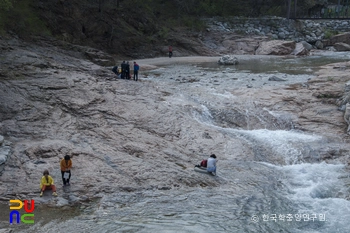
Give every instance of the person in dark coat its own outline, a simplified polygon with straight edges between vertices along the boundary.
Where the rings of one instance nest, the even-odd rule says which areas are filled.
[[[126,79],[130,79],[130,66],[128,60],[125,65],[125,77]]]
[[[121,78],[123,79],[127,76],[125,76],[126,68],[126,64],[124,60],[121,64],[121,70],[122,70],[121,74]]]
[[[114,66],[112,69],[112,70],[119,78],[119,71],[118,66]]]

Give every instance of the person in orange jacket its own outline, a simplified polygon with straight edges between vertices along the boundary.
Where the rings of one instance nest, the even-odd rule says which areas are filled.
[[[57,196],[56,189],[53,178],[50,176],[48,170],[45,170],[41,179],[40,188],[41,190],[40,197],[42,197],[44,191],[47,190],[51,190],[53,191],[52,195],[55,196]]]
[[[72,166],[72,162],[70,157],[71,156],[67,155],[61,160],[60,164],[62,177],[64,187],[66,185],[70,185],[69,181],[71,176],[71,172],[70,170]]]

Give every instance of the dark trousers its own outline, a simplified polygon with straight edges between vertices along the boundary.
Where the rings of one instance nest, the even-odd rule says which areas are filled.
[[[67,182],[68,184],[71,177],[71,171],[70,170],[68,171],[61,171],[63,184],[66,185]],[[69,173],[69,178],[68,179],[64,179],[64,173],[67,172]]]
[[[173,57],[172,56],[172,51],[169,51],[169,58]]]
[[[134,74],[133,79],[136,81],[138,81],[138,71],[134,71]]]

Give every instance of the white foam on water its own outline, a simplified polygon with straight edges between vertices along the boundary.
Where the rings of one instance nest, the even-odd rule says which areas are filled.
[[[258,130],[236,130],[243,135],[246,135],[255,140],[256,140],[264,145],[269,145],[276,152],[281,156],[282,156],[287,164],[293,164],[299,161],[303,155],[300,147],[300,145],[318,141],[322,139],[321,136],[305,134],[300,132],[294,131],[277,130],[275,131],[263,129]]]
[[[201,104],[203,111],[202,113],[203,117],[207,120],[205,121],[209,121],[211,122],[213,118],[213,117],[210,112],[208,108],[206,106],[202,105]]]
[[[208,108],[204,105],[201,105],[202,111],[201,113],[194,111],[194,119],[198,121],[200,123],[215,127],[212,122],[213,121],[213,117],[210,112]]]
[[[234,95],[229,92],[225,91],[222,95],[222,93],[219,93],[215,92],[211,94],[221,97],[228,98],[228,99],[232,98],[236,98],[238,97]]]
[[[345,183],[350,181],[350,179],[342,164],[338,165],[330,164],[323,162],[318,164],[308,164],[310,163],[284,166],[277,168],[285,174],[283,181],[289,189],[288,199],[289,198],[298,205],[299,212],[311,216],[317,216],[314,220],[324,223],[320,232],[349,232],[350,228],[347,221],[350,219],[350,201],[346,200],[347,189]]]
[[[263,129],[258,129],[260,130],[238,130],[253,136],[258,139],[266,141],[270,143],[279,146],[277,145],[285,144],[291,142],[301,142],[299,141],[309,142],[316,141],[322,139],[322,137],[321,136],[306,134],[299,132],[295,131],[275,130],[275,131]]]

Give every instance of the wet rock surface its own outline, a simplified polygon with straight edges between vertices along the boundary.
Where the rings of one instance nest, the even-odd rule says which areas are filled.
[[[224,178],[204,179],[202,174],[193,172],[193,166],[213,152],[217,154],[223,167],[230,165],[242,173],[242,180],[236,184],[243,188],[255,174],[251,174],[245,169],[251,165],[245,161],[260,161],[264,148],[258,153],[237,138],[227,142],[228,132],[222,132],[226,128],[249,130],[298,130],[325,136],[328,143],[318,152],[321,159],[325,161],[345,163],[349,160],[349,137],[343,111],[338,109],[347,102],[338,103],[340,98],[346,99],[345,85],[350,79],[348,75],[349,62],[324,66],[317,74],[299,78],[282,74],[273,75],[273,81],[269,81],[270,76],[229,72],[206,72],[195,66],[185,64],[201,61],[193,57],[138,61],[141,69],[139,82],[117,79],[111,71],[111,67],[103,67],[86,60],[81,53],[48,44],[44,46],[24,43],[16,40],[8,41],[1,40],[0,45],[3,51],[0,56],[0,98],[0,133],[4,138],[1,148],[8,147],[8,155],[3,157],[0,192],[3,201],[15,198],[22,199],[34,199],[38,203],[59,207],[105,198],[104,205],[116,199],[137,197],[138,192],[180,192],[195,188],[224,186],[232,183]],[[51,193],[39,199],[39,181],[45,168],[49,170],[58,188],[58,198],[51,198]],[[62,187],[59,161],[66,155],[71,155],[73,163],[71,187]],[[305,149],[305,161],[313,161],[315,157],[312,150]],[[273,156],[268,161],[274,164],[285,164],[283,160]],[[249,184],[243,192],[249,193],[255,186]],[[217,57],[202,59],[215,64]],[[252,58],[248,56],[237,56],[239,61]],[[202,123],[209,122],[223,129],[219,129]],[[165,69],[160,66],[172,64]],[[238,163],[232,165],[232,158]],[[101,206],[97,211],[104,211]],[[143,67],[151,69],[142,71]]]
[[[2,71],[3,79],[1,83],[1,133],[8,140],[13,142],[11,155],[8,159],[1,180],[9,184],[1,186],[1,196],[12,197],[33,197],[38,195],[39,180],[44,169],[48,169],[55,178],[59,194],[62,193],[59,165],[59,161],[67,154],[72,156],[73,162],[71,191],[77,195],[86,194],[90,197],[107,192],[124,191],[129,192],[141,189],[169,189],[181,186],[196,186],[202,183],[213,185],[210,181],[201,181],[188,171],[200,157],[197,148],[187,148],[187,142],[181,138],[184,129],[191,127],[185,112],[173,109],[165,102],[165,98],[172,94],[160,89],[152,81],[133,82],[126,80],[116,80],[108,68],[104,68],[85,60],[80,60],[63,53],[58,52],[56,47],[45,48],[46,54],[43,47],[28,47],[24,49],[20,42],[9,42],[18,47],[2,55]],[[23,185],[16,187],[10,184],[19,180],[26,180]],[[175,117],[179,121],[180,127],[174,121]],[[176,143],[180,138],[181,144]]]

